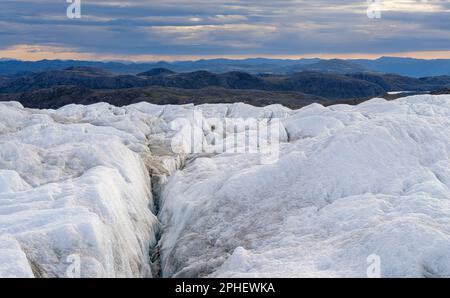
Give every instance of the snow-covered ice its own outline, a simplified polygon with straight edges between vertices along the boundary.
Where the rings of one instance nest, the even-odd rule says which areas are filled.
[[[283,121],[290,137],[290,144],[283,144],[280,160],[273,165],[259,165],[255,157],[244,155],[218,155],[211,158],[198,158],[171,177],[162,194],[163,207],[160,218],[164,226],[161,251],[165,276],[193,277],[198,276],[231,277],[335,277],[366,276],[368,255],[380,255],[382,276],[389,277],[399,276],[430,277],[450,276],[450,97],[416,96],[391,102],[375,99],[357,106],[334,106],[326,108],[316,104],[294,112]]]
[[[295,111],[276,105],[260,108],[243,104],[159,106],[143,103],[119,108],[104,103],[88,106],[70,105],[57,110],[27,110],[17,103],[0,103],[0,276],[46,277],[67,276],[68,256],[80,256],[80,275],[84,277],[148,277],[160,273],[166,277],[365,277],[369,265],[368,256],[379,255],[382,277],[450,277],[450,96],[419,95],[389,101],[374,98],[357,106],[341,105],[326,107],[316,104]],[[206,123],[193,123],[206,143],[218,138],[205,118],[281,118],[282,128],[279,160],[271,164],[261,164],[259,154],[190,154],[171,151],[172,139],[181,132],[173,120],[191,117],[193,110],[201,111]],[[155,249],[159,249],[160,260],[149,257]]]
[[[80,257],[80,277],[116,277],[151,276],[149,257],[149,249],[156,241],[157,218],[150,211],[153,205],[148,171],[142,159],[148,152],[132,151],[144,148],[139,129],[134,135],[109,126],[102,126],[101,117],[94,117],[106,106],[62,108],[59,112],[28,110],[16,105],[0,104],[1,121],[3,125],[0,136],[0,257],[0,275],[5,276],[29,276],[31,272],[38,277],[65,277],[71,255]],[[114,117],[115,125],[119,127],[124,123]],[[97,122],[87,120],[93,116]],[[77,117],[79,111],[83,117]],[[2,262],[9,255],[8,261]]]

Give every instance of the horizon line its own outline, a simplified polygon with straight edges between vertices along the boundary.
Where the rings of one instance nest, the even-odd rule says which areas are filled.
[[[164,61],[165,62],[194,61],[202,60],[223,59],[234,60],[257,59],[299,60],[302,59],[339,59],[348,60],[361,59],[376,60],[383,57],[406,58],[429,60],[450,59],[450,50],[440,51],[426,51],[375,53],[317,53],[295,54],[260,54],[256,53],[248,54],[233,54],[191,55],[182,55],[178,54],[172,55],[147,54],[137,55],[111,54],[104,54],[81,52],[71,49],[56,46],[40,45],[29,45],[23,44],[4,49],[0,49],[0,59],[5,60],[16,60],[33,62],[45,60],[66,60],[108,62],[151,63]]]
[[[440,57],[426,58],[404,55],[399,56],[386,54],[369,57],[351,56],[347,57],[337,56],[329,56],[325,53],[324,55],[310,56],[273,56],[275,55],[267,56],[246,56],[237,55],[229,56],[231,55],[217,56],[176,56],[181,58],[143,60],[125,59],[90,59],[89,57],[83,58],[79,57],[69,58],[57,58],[51,59],[47,58],[37,59],[25,59],[10,57],[0,57],[0,62],[10,61],[29,62],[56,61],[70,61],[87,62],[110,63],[136,64],[145,63],[168,63],[168,64],[180,62],[193,62],[213,60],[231,60],[242,61],[254,59],[280,60],[291,61],[312,59],[327,60],[370,60],[375,61],[384,58],[400,58],[430,61],[435,60],[450,60],[450,57]]]

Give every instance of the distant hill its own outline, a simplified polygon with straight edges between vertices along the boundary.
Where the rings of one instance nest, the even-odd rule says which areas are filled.
[[[7,86],[10,80],[10,78],[4,77],[0,77],[0,88]]]
[[[450,87],[446,87],[446,88],[439,89],[435,91],[431,92],[431,94],[436,95],[450,94]]]
[[[217,74],[206,71],[194,71],[196,72],[180,73],[164,76],[153,77],[148,80],[148,84],[151,85],[189,89],[198,89],[211,86],[221,87],[229,89],[248,89],[269,90],[273,89],[267,82],[257,76],[242,72],[233,71],[221,74]]]
[[[126,75],[116,74],[110,71],[86,66],[73,66],[62,70],[55,70],[4,77],[0,77],[0,101],[17,100],[30,107],[43,108],[54,108],[70,103],[90,103],[106,101],[116,105],[124,105],[140,101],[145,101],[163,104],[221,102],[230,102],[241,101],[257,105],[280,103],[296,108],[314,102],[329,104],[340,102],[360,102],[365,99],[383,95],[391,91],[412,91],[419,92],[440,90],[450,86],[450,76],[426,77],[419,79],[397,75],[365,72],[348,74],[327,72],[306,71],[290,74],[269,74],[257,75],[236,71],[221,73],[202,71],[179,73],[163,68],[150,69],[137,75]]]
[[[420,78],[419,77],[446,75],[450,75],[450,59],[443,59],[427,60],[408,58],[383,57],[375,60],[367,60],[363,59],[355,60],[348,60],[348,61],[362,66],[370,70],[383,73],[393,73],[401,75]]]
[[[75,86],[94,89],[117,89],[154,86],[170,87],[188,89],[198,89],[206,87],[221,87],[231,89],[253,89],[268,90],[272,89],[267,82],[256,76],[241,72],[230,72],[222,74],[217,74],[205,71],[198,71],[186,73],[174,73],[166,70],[162,76],[162,68],[155,69],[142,73],[138,76],[130,75],[116,75],[109,72],[89,67],[72,67],[62,70],[54,70],[36,73],[28,74],[10,79],[4,81],[3,85],[0,89],[0,93],[9,93],[29,91],[57,86]]]
[[[168,69],[164,68],[155,68],[148,71],[137,74],[137,76],[149,76],[166,75],[172,74],[176,73]]]
[[[34,62],[13,60],[6,60],[4,61],[0,61],[0,75],[13,75],[18,73],[41,72],[53,70],[61,70],[73,67],[91,67],[110,71],[119,74],[135,74],[157,67],[164,67],[159,63],[132,63],[110,62],[83,61],[71,60],[43,60]]]
[[[46,88],[25,92],[0,94],[0,101],[16,101],[20,102],[27,107],[44,109],[51,108],[58,108],[68,104],[91,104],[101,102],[106,102],[118,106],[122,106],[140,102],[149,102],[155,104],[183,104],[192,103],[196,104],[213,103],[229,103],[242,102],[258,106],[264,106],[272,104],[281,104],[290,108],[297,109],[315,102],[325,105],[330,105],[336,103],[336,101],[316,96],[305,94],[298,92],[286,92],[255,90],[249,90],[227,89],[219,87],[209,87],[201,89],[185,89],[155,86],[143,88],[132,88],[120,89],[98,90],[74,86],[55,86],[57,87]],[[354,103],[343,100],[342,103]]]
[[[446,75],[444,76],[437,76],[420,78],[420,81],[427,84],[435,85],[439,85],[450,86],[450,76]]]
[[[306,71],[282,78],[278,78],[275,84],[279,90],[284,90],[297,91],[309,94],[313,94],[318,96],[322,96],[328,98],[345,98],[350,99],[350,98],[373,97],[384,94],[387,90],[374,83],[356,78],[353,78],[345,75],[328,73],[323,73],[308,71]]]
[[[306,71],[310,71],[330,73],[344,74],[353,73],[366,72],[369,70],[364,67],[358,64],[349,62],[345,60],[337,59],[333,59],[329,60],[322,60],[311,64],[301,65],[297,67],[291,67],[290,72]]]
[[[70,85],[95,89],[112,89],[145,86],[145,80],[139,77],[130,75],[116,75],[112,73],[95,68],[87,67],[70,67],[63,70],[53,70],[42,72],[28,74],[10,79],[4,86],[0,88],[0,92],[7,93],[21,92],[53,87],[53,86]]]
[[[83,66],[72,67],[62,70],[54,70],[28,74],[6,78],[0,78],[0,93],[13,93],[30,91],[58,86],[74,86],[91,89],[112,89],[141,88],[153,86],[167,87],[185,89],[200,89],[208,87],[219,87],[227,89],[280,91],[292,91],[330,98],[348,99],[355,98],[377,96],[390,91],[432,91],[450,85],[450,76],[426,77],[418,79],[392,74],[381,74],[364,72],[345,74],[328,72],[306,71],[285,75],[255,75],[243,72],[234,71],[219,74],[206,71],[198,71],[183,73],[178,73],[162,68],[151,69],[138,75],[118,75],[106,70]]]
[[[45,60],[33,62],[13,60],[8,60],[0,61],[0,75],[13,75],[18,73],[31,72],[40,72],[52,70],[62,70],[74,66],[82,66],[105,69],[120,74],[139,74],[155,68],[162,68],[178,72],[190,72],[202,70],[218,73],[222,73],[232,71],[241,71],[254,74],[261,73],[284,73],[289,72],[289,68],[295,66],[317,62],[321,59],[308,59],[292,60],[255,58],[253,59],[236,60],[226,59],[216,59],[192,61],[180,61],[168,63],[163,61],[152,63],[134,63],[112,62],[79,61],[71,60]]]
[[[392,73],[416,78],[429,76],[450,75],[450,59],[426,60],[407,58],[384,57],[375,60],[359,59],[342,60],[338,59],[325,60],[316,58],[308,59],[277,59],[255,58],[238,60],[234,59],[204,59],[196,61],[155,62],[143,63],[108,62],[61,60],[45,60],[34,62],[11,60],[0,60],[0,76],[9,76],[21,73],[40,72],[54,70],[62,70],[71,67],[90,67],[104,69],[119,74],[140,74],[152,69],[159,68],[177,72],[209,71],[215,73],[224,73],[234,71],[244,72],[252,74],[287,74],[302,71],[313,71],[339,73],[343,74],[361,72]]]
[[[448,76],[433,77],[415,78],[402,76],[394,74],[386,74],[364,73],[356,73],[354,74],[347,74],[346,76],[374,83],[380,86],[387,91],[431,91],[442,87],[450,84],[450,77]]]
[[[93,77],[102,76],[114,76],[116,75],[112,72],[104,69],[92,67],[84,66],[72,66],[65,69],[65,70],[74,74],[89,76],[95,76]]]

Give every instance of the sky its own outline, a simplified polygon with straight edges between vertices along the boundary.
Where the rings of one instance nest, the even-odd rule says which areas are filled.
[[[436,0],[235,0],[81,0],[81,19],[72,19],[67,16],[68,0],[0,0],[0,57],[27,60],[56,59],[150,61],[161,60],[192,60],[204,58],[245,58],[252,57],[285,58],[319,57],[324,58],[376,58],[382,56],[394,56],[424,58],[450,58],[450,1]]]

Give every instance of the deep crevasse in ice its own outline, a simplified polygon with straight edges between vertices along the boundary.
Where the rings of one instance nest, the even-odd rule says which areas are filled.
[[[188,160],[169,151],[170,143],[177,130],[170,124],[173,119],[190,116],[193,106],[157,106],[144,103],[121,108],[103,104],[87,106],[70,105],[56,111],[24,109],[16,103],[0,103],[0,276],[65,276],[68,264],[66,257],[75,254],[81,256],[81,276],[151,276],[148,253],[155,244],[158,221],[152,213],[153,204],[148,169],[161,188],[159,217],[162,229],[160,247],[162,276],[285,277],[316,276],[366,276],[367,255],[380,255],[382,276],[450,276],[450,96],[416,96],[389,102],[377,98],[356,106],[339,105],[326,108],[316,104],[294,111],[278,106],[257,108],[242,104],[198,106],[204,117],[280,117],[290,140],[284,137],[279,160],[275,164],[261,165],[257,155],[227,154],[188,156]],[[203,131],[206,139],[212,131]]]
[[[152,276],[149,258],[149,248],[156,245],[157,219],[151,211],[154,207],[148,170],[156,163],[148,147],[148,134],[159,125],[149,126],[149,121],[159,122],[157,116],[152,117],[133,108],[118,108],[105,104],[98,104],[87,107],[71,105],[55,111],[44,111],[24,109],[17,103],[0,103],[0,260],[0,276],[24,276],[55,277],[78,276],[68,268],[79,263],[82,277],[139,277]],[[74,264],[74,257],[80,261]]]

